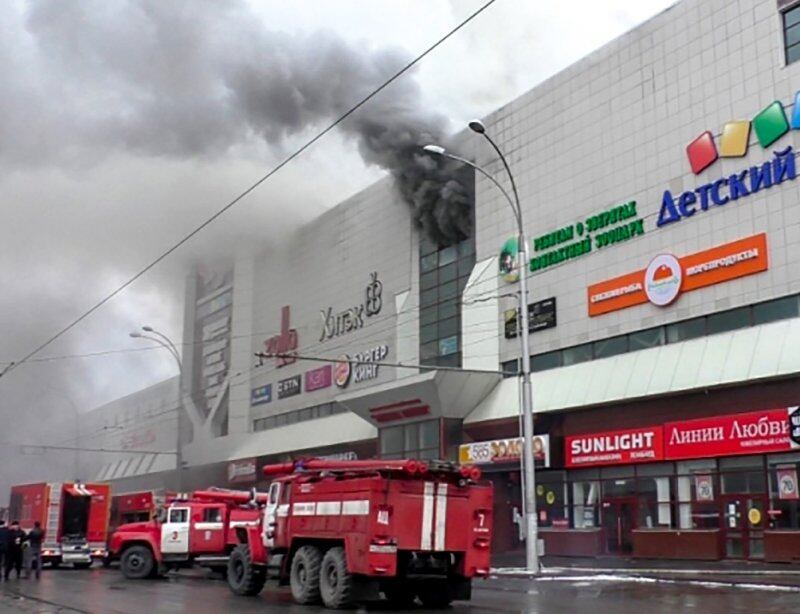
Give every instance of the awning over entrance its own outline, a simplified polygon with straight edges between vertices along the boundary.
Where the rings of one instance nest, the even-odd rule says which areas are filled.
[[[335,401],[374,425],[378,427],[394,423],[440,417],[447,418],[463,418],[477,406],[501,380],[500,374],[489,372],[472,372],[433,370],[423,373],[403,378],[387,383],[369,387],[336,396]]]

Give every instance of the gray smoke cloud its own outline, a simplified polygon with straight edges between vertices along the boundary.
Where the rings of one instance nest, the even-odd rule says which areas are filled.
[[[340,115],[411,59],[407,51],[391,48],[375,49],[350,45],[332,32],[297,35],[269,31],[242,1],[164,2],[142,0],[65,3],[55,0],[32,3],[25,20],[26,29],[47,68],[64,77],[59,84],[60,99],[43,102],[35,83],[19,82],[13,70],[0,80],[29,105],[4,103],[10,112],[0,114],[0,157],[14,164],[89,164],[116,150],[150,156],[211,158],[255,137],[275,149],[288,148],[292,142]],[[420,147],[430,142],[442,142],[448,126],[445,118],[424,108],[419,87],[410,74],[402,77],[343,123],[340,128],[355,142],[363,159],[390,172],[402,196],[413,208],[415,219],[432,239],[444,244],[459,239],[469,232],[470,219],[467,194],[448,163],[420,154]],[[42,129],[30,135],[31,114]],[[14,56],[3,58],[14,64]]]

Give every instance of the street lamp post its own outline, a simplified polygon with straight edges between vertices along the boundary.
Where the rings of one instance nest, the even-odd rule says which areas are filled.
[[[181,426],[183,403],[183,380],[184,378],[183,367],[180,355],[174,343],[165,335],[149,326],[143,326],[141,329],[150,334],[143,334],[137,331],[130,332],[129,336],[133,338],[138,338],[150,340],[167,349],[176,361],[179,371],[178,394],[177,404],[176,443],[176,490],[181,493],[183,485],[183,458],[182,449]]]
[[[518,265],[520,269],[519,284],[519,307],[522,379],[523,447],[524,493],[526,557],[527,570],[535,574],[539,572],[538,540],[538,525],[536,511],[535,486],[535,470],[533,450],[533,407],[529,339],[529,317],[527,303],[527,280],[529,264],[529,254],[519,197],[515,181],[505,157],[499,148],[486,132],[483,123],[478,120],[474,120],[469,123],[470,129],[486,138],[501,159],[510,181],[514,198],[512,200],[508,193],[490,173],[467,159],[451,154],[438,145],[427,145],[423,149],[432,154],[442,156],[472,167],[490,180],[502,193],[514,212],[518,234]]]

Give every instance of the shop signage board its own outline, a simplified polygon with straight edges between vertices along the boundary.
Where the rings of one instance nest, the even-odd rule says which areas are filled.
[[[715,417],[664,424],[664,457],[669,460],[689,459],[778,452],[791,449],[788,433],[787,408]]]
[[[278,399],[282,399],[301,394],[302,388],[302,382],[301,375],[298,375],[278,381],[277,386],[277,395]]]
[[[269,403],[272,401],[272,384],[268,384],[251,389],[251,405],[257,405]]]
[[[572,468],[579,467],[650,462],[664,460],[662,426],[650,427],[571,436],[565,437],[565,465]]]
[[[332,365],[324,365],[324,366],[308,371],[304,374],[306,392],[310,392],[330,387],[332,383]]]
[[[355,306],[336,312],[332,306],[320,311],[322,322],[322,331],[320,337],[320,343],[362,328],[365,324],[365,319],[381,313],[382,305],[382,284],[378,279],[378,272],[373,272],[370,276],[370,280],[366,288],[363,301]]]
[[[789,429],[789,436],[793,448],[797,448],[800,447],[800,406],[789,407],[788,413]]]
[[[229,483],[233,483],[252,482],[256,476],[256,458],[250,458],[228,462],[227,474]]]
[[[552,297],[532,303],[528,305],[529,325],[529,333],[532,333],[555,327],[557,322],[556,315],[556,297]],[[518,309],[511,309],[504,311],[504,334],[506,339],[514,338],[518,336],[518,332],[519,326],[518,321]]]
[[[390,346],[383,344],[353,355],[343,354],[338,357],[333,370],[333,380],[339,388],[345,388],[349,385],[376,379],[379,375],[379,365],[388,355]]]
[[[264,343],[265,349],[267,354],[275,355],[275,366],[279,368],[296,362],[296,351],[298,348],[299,339],[297,330],[290,327],[290,306],[284,306],[281,310],[281,318],[280,333],[269,338]]]
[[[463,464],[472,464],[483,465],[519,462],[523,449],[523,438],[511,438],[463,444],[459,447],[459,462]],[[550,448],[549,435],[534,435],[533,442],[534,460],[537,466],[550,467]]]
[[[768,270],[767,238],[765,232],[680,258],[667,254],[657,255],[645,269],[591,285],[587,291],[589,317],[597,316],[648,302],[661,307],[671,304],[680,294]]]

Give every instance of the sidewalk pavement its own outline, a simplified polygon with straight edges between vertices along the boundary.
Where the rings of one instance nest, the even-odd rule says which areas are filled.
[[[800,591],[800,565],[739,561],[648,560],[617,556],[594,557],[558,557],[546,556],[541,559],[543,577],[568,577],[599,576],[635,579],[648,578],[669,581],[697,582],[730,585],[739,585],[795,587]],[[514,552],[493,556],[493,572],[499,576],[524,578],[529,576],[525,569],[525,552]]]

